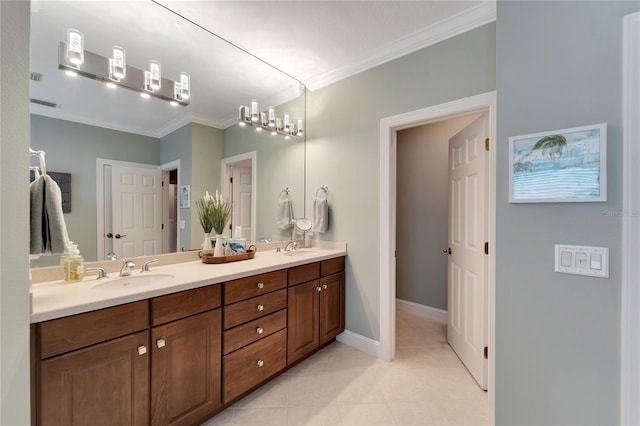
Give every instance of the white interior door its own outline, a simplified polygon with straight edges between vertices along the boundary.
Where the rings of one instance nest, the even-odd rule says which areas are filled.
[[[162,204],[161,169],[114,166],[112,168],[112,215],[113,249],[119,258],[129,258],[138,256],[160,254],[162,250]]]
[[[488,113],[483,115],[449,140],[449,222],[448,226],[449,244],[448,269],[448,318],[447,331],[449,343],[483,390],[487,388],[488,361],[485,357],[485,348],[488,344],[488,329],[487,306],[488,299],[487,264],[488,258],[485,254],[485,243],[487,239],[486,222],[487,210],[486,197],[487,189],[488,153],[485,149],[485,139],[489,136]]]
[[[251,167],[234,167],[232,173],[232,200],[233,204],[232,225],[235,230],[236,226],[242,226],[242,237],[250,241],[252,232],[251,217],[252,183],[252,171]]]

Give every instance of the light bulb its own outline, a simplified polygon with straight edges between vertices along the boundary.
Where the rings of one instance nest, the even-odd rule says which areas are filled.
[[[161,85],[161,66],[159,62],[155,60],[151,60],[149,63],[149,71],[150,75],[149,82],[149,86],[152,90],[156,90],[160,89]]]
[[[297,122],[297,134],[298,136],[302,136],[303,134],[303,121],[302,119],[298,119]]]
[[[290,118],[288,113],[285,113],[284,116],[284,131],[287,131],[288,133],[290,126]]]
[[[181,98],[185,100],[190,98],[190,76],[189,74],[185,72],[181,72],[179,75],[180,85],[180,92]]]
[[[268,123],[269,127],[275,127],[275,111],[274,107],[270,107],[268,110]]]
[[[113,56],[111,62],[111,72],[113,77],[117,79],[121,79],[125,77],[126,73],[126,54],[125,49],[119,46],[112,46],[112,52]]]
[[[67,29],[67,41],[66,52],[67,58],[69,62],[75,65],[79,65],[83,64],[84,60],[84,44],[83,35],[80,31],[73,29]]]

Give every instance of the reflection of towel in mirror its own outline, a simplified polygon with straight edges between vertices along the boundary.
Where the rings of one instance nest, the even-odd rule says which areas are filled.
[[[279,199],[278,204],[277,210],[276,225],[278,229],[287,229],[291,227],[292,222],[294,218],[293,206],[291,201],[288,197],[287,199]]]
[[[58,254],[68,252],[69,246],[69,240],[62,210],[62,200],[61,191],[56,182],[49,175],[43,175],[33,181],[30,186],[30,254],[34,255],[43,254]]]
[[[322,233],[328,231],[329,221],[329,215],[328,202],[326,198],[322,199],[316,198],[314,201],[313,217],[312,232],[317,232]]]

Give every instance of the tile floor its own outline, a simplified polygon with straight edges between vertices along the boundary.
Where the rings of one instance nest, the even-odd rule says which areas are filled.
[[[211,419],[201,426],[244,425],[268,426],[273,425],[362,425],[493,425],[493,414],[487,399],[487,393],[481,390],[446,342],[446,325],[398,310],[396,359],[390,363],[379,360],[343,344],[335,342]]]

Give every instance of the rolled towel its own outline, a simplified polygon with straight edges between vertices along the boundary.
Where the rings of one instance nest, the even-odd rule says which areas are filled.
[[[30,255],[41,255],[44,250],[43,225],[44,213],[44,177],[37,177],[30,185]]]
[[[55,181],[49,175],[43,175],[36,179],[31,183],[30,190],[30,254],[34,255],[45,254],[59,254],[68,252],[69,246],[69,240],[62,210],[62,198],[60,189]]]
[[[276,222],[277,229],[287,229],[291,227],[294,216],[292,201],[288,198],[284,199],[279,199],[278,202]]]
[[[320,199],[316,198],[314,201],[313,219],[312,228],[312,232],[316,232],[323,233],[328,230],[329,222],[329,214],[328,203],[327,199]]]

